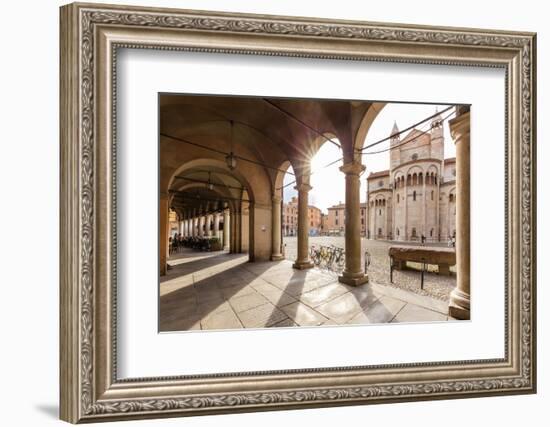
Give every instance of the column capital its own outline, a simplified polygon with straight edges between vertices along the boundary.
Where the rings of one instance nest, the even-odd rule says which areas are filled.
[[[283,198],[279,195],[273,195],[272,198],[272,202],[275,203],[280,203],[282,199]]]
[[[461,114],[453,119],[449,121],[449,126],[451,135],[456,145],[460,140],[466,137],[470,137],[470,112],[466,112]]]
[[[365,166],[358,162],[350,162],[345,164],[339,168],[341,172],[345,173],[347,175],[358,175],[363,172],[366,168]]]
[[[309,192],[313,187],[307,183],[300,183],[302,184],[298,184],[293,188],[299,192]]]

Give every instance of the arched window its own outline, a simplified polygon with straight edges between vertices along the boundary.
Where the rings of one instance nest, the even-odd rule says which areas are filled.
[[[379,216],[381,216],[381,209],[379,209]]]
[[[397,193],[397,203],[399,203],[400,197],[399,193],[398,195]]]
[[[406,181],[407,186],[410,186],[411,184],[411,175],[409,175],[411,174],[407,175],[407,183]]]
[[[449,202],[451,202],[451,204],[454,200],[454,196],[455,195],[451,194],[449,196]]]
[[[413,201],[416,201],[416,191],[413,191]]]
[[[396,235],[399,236],[400,234],[399,228],[397,228],[396,231]]]
[[[421,186],[423,183],[423,175],[421,172],[419,175],[419,180],[418,182]]]
[[[413,174],[412,183],[413,185],[417,185],[418,183],[417,178],[417,174],[415,174],[417,173]]]
[[[431,199],[433,202],[434,198],[434,192],[432,189],[431,194]]]
[[[430,237],[433,237],[433,230],[434,232],[433,227],[430,231]]]

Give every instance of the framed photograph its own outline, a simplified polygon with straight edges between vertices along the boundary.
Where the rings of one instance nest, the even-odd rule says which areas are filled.
[[[61,215],[60,352],[61,418],[72,423],[298,408],[529,393],[536,392],[536,223],[535,34],[477,29],[450,28],[73,3],[61,8]]]

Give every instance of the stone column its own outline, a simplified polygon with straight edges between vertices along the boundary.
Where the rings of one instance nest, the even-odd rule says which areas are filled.
[[[469,111],[459,115],[450,122],[450,131],[456,147],[456,237],[457,285],[450,295],[449,310],[449,315],[455,318],[466,320],[470,320],[470,179],[469,175],[470,167],[470,116]]]
[[[272,199],[272,251],[271,260],[276,261],[284,259],[284,258],[281,252],[281,203],[282,199],[280,195],[275,195]]]
[[[241,253],[242,251],[242,207],[241,202],[238,202],[236,207],[235,214],[235,249],[236,253]]]
[[[215,212],[214,215],[214,225],[213,236],[218,238],[220,237],[219,232],[220,214],[217,212]]]
[[[346,219],[345,226],[345,267],[341,276],[339,276],[339,281],[348,285],[357,286],[368,282],[368,278],[365,274],[362,264],[361,243],[360,204],[360,183],[359,174],[365,170],[365,166],[357,162],[352,162],[342,166],[340,170],[345,173],[346,186],[345,205],[345,215]]]
[[[298,213],[297,236],[298,234],[297,243],[297,258],[292,268],[301,269],[313,268],[313,264],[309,258],[309,236],[308,199],[309,191],[313,188],[307,183],[302,182],[295,187],[298,192]]]
[[[205,217],[204,215],[200,215],[199,217],[198,226],[198,235],[199,237],[203,237],[204,235],[204,231]]]
[[[232,208],[230,214],[230,252],[232,253],[236,253],[236,241],[237,237],[236,230],[236,212],[234,208]]]
[[[169,250],[168,246],[169,232],[169,198],[167,194],[161,193],[159,203],[159,273],[161,276],[166,274],[167,268],[167,261]]]
[[[223,250],[229,250],[230,248],[230,220],[229,209],[224,209],[223,214],[224,218],[223,227]]]
[[[207,214],[206,213],[203,217],[203,226],[204,224],[203,236],[208,237],[210,232],[209,221],[209,215]]]

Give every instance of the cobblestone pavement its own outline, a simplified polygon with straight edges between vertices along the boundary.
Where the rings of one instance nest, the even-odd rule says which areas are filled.
[[[390,283],[390,269],[388,253],[388,249],[393,243],[362,238],[362,255],[367,251],[371,254],[371,262],[368,271],[369,280],[378,284],[386,285],[408,290],[421,295],[429,296],[448,302],[450,293],[455,288],[456,284],[455,267],[451,267],[452,276],[442,276],[435,273],[438,267],[430,266],[429,271],[425,274],[424,283],[424,290],[420,289],[420,272],[413,270],[394,270],[393,280],[393,284]],[[310,245],[323,245],[328,246],[332,245],[344,248],[344,236],[316,236],[308,238]],[[297,237],[284,237],[283,241],[286,259],[291,260],[296,260],[297,242]],[[420,265],[415,263],[407,263],[412,268],[420,268]]]
[[[315,268],[307,270],[292,269],[292,262],[288,260],[273,262],[249,262],[246,254],[228,254],[224,252],[203,253],[187,249],[169,259],[169,271],[160,279],[160,332],[175,331],[308,326],[326,326],[383,323],[412,322],[436,322],[455,320],[447,316],[448,306],[443,301],[372,282],[358,287],[352,287],[339,283],[335,273]]]

